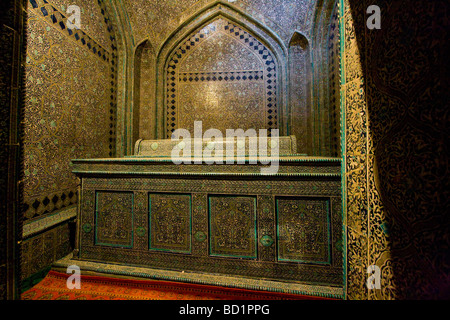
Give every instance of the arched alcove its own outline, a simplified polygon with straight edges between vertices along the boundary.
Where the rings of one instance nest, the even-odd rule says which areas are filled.
[[[308,39],[302,33],[295,32],[292,37],[289,44],[289,93],[290,119],[290,133],[296,136],[299,149],[305,154],[312,154],[312,135],[310,123],[311,119],[311,112],[310,107],[311,101],[310,88],[312,76],[311,64],[310,47]]]
[[[133,107],[133,140],[136,141],[140,139],[155,139],[155,83],[154,79],[156,74],[155,69],[155,55],[154,50],[149,41],[143,41],[137,48],[135,52],[134,65],[134,84]]]
[[[174,129],[181,128],[192,130],[196,120],[204,121],[204,129],[215,128],[225,132],[226,129],[280,129],[280,134],[288,134],[286,101],[284,84],[286,80],[286,50],[281,40],[265,28],[234,8],[224,3],[218,3],[203,9],[192,17],[168,38],[160,50],[157,61],[158,82],[157,95],[158,118],[163,120],[158,122],[158,134],[160,138],[170,138]]]
[[[171,53],[165,70],[166,78],[165,88],[167,93],[166,106],[166,132],[169,139],[174,130],[180,128],[187,129],[193,132],[195,121],[202,121],[205,129],[215,128],[224,132],[228,129],[279,129],[278,114],[278,64],[272,52],[264,44],[243,28],[223,17],[219,16],[188,36],[176,50]]]

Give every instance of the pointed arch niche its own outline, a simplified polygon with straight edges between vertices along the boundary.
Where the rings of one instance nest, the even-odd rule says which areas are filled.
[[[202,121],[204,130],[212,128],[219,129],[225,134],[226,129],[280,129],[280,134],[284,135],[288,134],[288,119],[286,92],[284,85],[286,78],[286,50],[277,36],[230,6],[221,3],[205,9],[183,25],[167,40],[160,50],[157,61],[157,70],[158,74],[157,89],[158,138],[170,138],[174,130],[182,128],[193,132],[195,121]]]
[[[311,112],[310,105],[311,97],[310,93],[312,68],[311,69],[310,45],[308,40],[302,33],[295,32],[292,37],[289,44],[289,95],[290,117],[290,134],[297,136],[298,148],[305,154],[312,155],[312,149]]]
[[[156,117],[155,110],[156,99],[155,94],[156,87],[154,79],[156,71],[156,58],[154,49],[147,39],[138,46],[135,53],[134,78],[133,111],[133,141],[144,139],[150,140],[156,138],[155,123],[153,120]]]

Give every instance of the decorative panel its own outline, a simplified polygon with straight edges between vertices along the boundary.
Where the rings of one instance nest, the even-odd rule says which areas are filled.
[[[167,96],[166,105],[167,117],[166,122],[167,138],[171,137],[173,131],[179,128],[188,129],[193,133],[194,121],[202,121],[205,129],[215,128],[225,132],[226,129],[278,129],[277,86],[277,66],[272,52],[260,41],[243,29],[223,18],[218,18],[189,36],[171,55],[166,68],[166,86]]]
[[[257,259],[256,232],[256,198],[251,197],[215,196],[209,197],[210,231],[210,254],[214,256],[221,256],[247,258]]]
[[[138,250],[147,250],[149,245],[149,203],[148,192],[142,191],[134,192],[134,205],[133,220],[134,218],[133,226],[135,235],[133,239],[133,249]]]
[[[24,241],[22,247],[21,280],[23,281],[37,273],[49,267],[53,262],[66,256],[74,249],[70,237],[71,228],[69,223],[65,223],[48,230]]]
[[[286,261],[319,264],[330,264],[330,216],[329,199],[293,198],[277,198],[278,252],[278,261]]]
[[[97,192],[96,197],[96,223],[95,227],[96,245],[101,245],[123,247],[133,247],[133,222],[134,200],[134,194],[129,192],[124,193],[120,192]]]
[[[258,259],[261,261],[269,261],[273,262],[276,261],[276,227],[275,204],[274,197],[269,195],[264,195],[258,196],[257,202],[258,206],[258,219]]]
[[[194,243],[192,253],[195,255],[202,256],[206,257],[209,256],[208,245],[209,232],[208,213],[208,198],[207,194],[195,193],[192,196],[193,218],[193,241]]]
[[[149,194],[150,210],[150,250],[157,250],[178,252],[187,253],[191,253],[191,218],[192,214],[191,207],[191,195],[169,194]]]

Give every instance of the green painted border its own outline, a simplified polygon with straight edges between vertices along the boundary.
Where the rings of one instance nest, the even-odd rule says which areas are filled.
[[[134,219],[135,197],[134,192],[124,191],[100,191],[96,190],[95,193],[95,216],[94,239],[94,245],[97,246],[102,246],[118,248],[123,248],[132,249],[134,246]],[[132,196],[132,200],[131,223],[132,223],[131,230],[131,244],[126,246],[122,245],[103,243],[98,242],[97,238],[97,234],[98,230],[97,231],[98,211],[98,194],[100,193],[104,193],[127,194],[131,194]]]
[[[345,4],[344,0],[338,0],[339,8],[339,21],[340,43],[340,56],[341,98],[341,159],[342,163],[341,170],[341,177],[342,185],[341,190],[342,194],[342,198],[343,244],[343,286],[344,300],[346,300],[348,295],[348,276],[347,265],[348,261],[347,256],[348,251],[347,240],[348,242],[347,233],[347,175],[346,160],[347,156],[346,149],[347,144],[346,143],[346,92],[345,87],[346,83],[345,60],[345,35],[346,37],[345,28]]]
[[[277,233],[276,237],[277,249],[277,261],[284,262],[300,263],[314,265],[321,265],[332,266],[332,245],[331,222],[330,224],[331,218],[331,208],[330,204],[332,199],[328,197],[309,197],[295,196],[291,197],[285,196],[280,196],[275,198],[276,208],[276,223]],[[304,260],[284,259],[280,259],[280,252],[279,247],[280,243],[279,236],[280,233],[279,228],[279,210],[278,205],[280,199],[295,200],[308,200],[315,199],[323,201],[326,201],[327,217],[328,246],[328,262],[316,261]]]
[[[148,232],[148,236],[149,236],[148,240],[149,250],[152,251],[162,252],[173,253],[192,254],[192,231],[193,227],[192,218],[192,194],[188,194],[166,193],[148,193],[149,208],[148,209],[148,226],[149,224]],[[152,248],[151,237],[151,196],[156,194],[159,195],[170,195],[185,196],[189,197],[189,210],[190,214],[189,223],[189,232],[190,246],[189,251],[176,250],[172,249],[166,249]]]
[[[257,196],[250,196],[228,195],[214,195],[210,194],[212,195],[208,195],[208,225],[209,231],[208,229],[209,237],[209,255],[213,257],[222,257],[226,258],[226,257],[246,259],[251,259],[256,260],[258,257],[258,245],[257,214]],[[212,246],[211,225],[211,198],[249,198],[254,200],[254,228],[255,256],[239,256],[223,254],[214,254],[212,251]]]

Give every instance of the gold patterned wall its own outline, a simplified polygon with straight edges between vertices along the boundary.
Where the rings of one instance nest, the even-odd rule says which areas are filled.
[[[95,158],[112,156],[115,152],[115,115],[116,77],[115,72],[116,56],[115,39],[102,1],[73,0],[70,4],[79,6],[81,10],[81,29],[67,29],[67,4],[63,1],[51,1],[29,0],[27,12],[27,45],[25,75],[24,148],[24,220],[25,226],[35,226],[37,221],[41,221],[40,225],[45,225],[44,221],[55,220],[52,224],[58,223],[59,212],[77,204],[77,181],[71,172],[70,161],[77,158]],[[23,245],[23,255],[22,278],[26,278],[47,265],[49,261],[67,253],[69,245],[67,241],[51,240],[45,241],[53,235],[44,230],[29,230],[33,237],[24,243],[42,241],[46,243],[41,250],[29,245]],[[63,245],[66,250],[57,249]]]
[[[44,4],[31,0],[28,7],[28,27],[27,32],[28,44],[26,62],[26,92],[25,131],[25,182],[24,195],[26,207],[25,220],[31,220],[74,203],[76,199],[76,182],[69,167],[71,159],[82,157],[92,158],[110,156],[110,105],[112,101],[111,94],[111,64],[113,60],[110,36],[99,5],[90,1],[72,2],[82,7],[82,30],[70,32],[65,25],[65,6],[59,3]],[[91,32],[99,36],[93,37],[87,32]]]
[[[369,266],[376,263],[370,253],[371,249],[377,249],[382,243],[372,242],[371,232],[370,228],[374,221],[374,215],[379,214],[382,221],[385,213],[382,209],[374,182],[375,180],[373,147],[371,143],[371,133],[369,129],[369,122],[366,95],[365,77],[363,67],[363,61],[364,47],[359,46],[355,28],[361,27],[361,22],[364,17],[360,15],[353,15],[349,2],[344,2],[341,12],[342,42],[342,81],[341,92],[344,116],[343,130],[345,145],[343,149],[343,155],[346,162],[346,171],[345,180],[346,192],[347,238],[347,291],[348,299],[366,300],[374,297],[375,290],[370,292],[365,284],[368,277],[367,270]],[[387,264],[382,270],[383,299],[393,298],[390,293],[392,277],[392,270]],[[362,9],[364,4],[359,4],[354,10]],[[364,33],[364,30],[358,30]]]
[[[156,139],[156,124],[154,120],[156,117],[156,98],[155,94],[156,88],[155,80],[156,60],[154,50],[149,41],[145,41],[136,49],[134,73],[134,90],[133,113],[133,140],[140,140],[138,139],[151,140]]]
[[[245,12],[271,29],[275,31],[285,43],[289,43],[295,30],[304,32],[306,34],[312,23],[310,17],[313,13],[311,9],[315,7],[315,1],[309,0],[293,0],[289,1],[275,0],[259,1],[261,0],[241,0],[233,2],[212,0],[184,0],[180,1],[176,0],[167,1],[149,0],[123,0],[123,8],[127,14],[136,44],[145,40],[149,40],[155,48],[160,48],[173,31],[177,29],[180,23],[187,20],[206,7],[212,5],[219,3],[230,5]]]
[[[341,91],[345,116],[344,132],[345,142],[344,156],[346,160],[347,256],[348,299],[449,299],[449,224],[447,215],[448,209],[448,151],[445,125],[448,121],[448,98],[442,85],[445,78],[439,66],[449,52],[445,45],[448,34],[448,5],[441,1],[428,2],[422,1],[344,1],[341,8],[343,80]],[[369,30],[366,26],[367,16],[362,14],[373,3],[381,8],[382,29]],[[381,290],[370,290],[366,287],[367,267],[377,265],[381,271]]]

